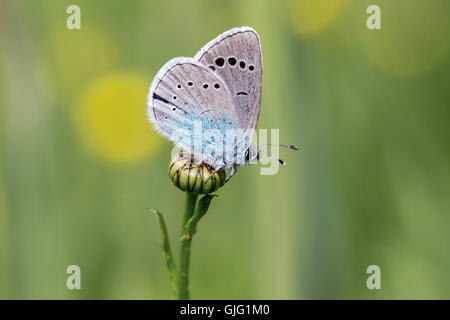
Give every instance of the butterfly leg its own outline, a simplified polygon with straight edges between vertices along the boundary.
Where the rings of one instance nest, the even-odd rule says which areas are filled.
[[[225,184],[236,172],[234,165],[233,167],[231,167],[230,175],[225,179]]]
[[[200,166],[207,157],[204,157],[196,163],[193,164],[192,167],[193,168]]]
[[[195,168],[201,165],[202,164],[202,160],[198,162],[193,164],[192,167],[193,168]]]
[[[222,166],[218,167],[219,168],[213,170],[209,176],[207,178],[205,182],[205,183],[208,182],[208,181],[212,175],[218,171],[219,170],[223,168],[223,166]]]

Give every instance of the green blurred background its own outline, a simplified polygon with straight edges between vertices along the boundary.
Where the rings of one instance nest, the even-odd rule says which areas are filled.
[[[247,25],[254,27],[261,37],[264,61],[263,97],[259,128],[280,128],[280,141],[301,146],[298,152],[281,150],[281,157],[289,163],[274,176],[260,176],[258,166],[245,167],[218,194],[205,218],[201,222],[192,247],[191,282],[192,299],[333,299],[450,298],[450,216],[449,125],[450,79],[449,72],[450,18],[448,0],[342,0],[138,1],[74,0],[0,1],[0,298],[79,299],[170,299],[169,282],[160,249],[158,224],[148,208],[159,208],[165,215],[175,250],[185,195],[173,186],[166,173],[172,144],[155,134],[146,119],[145,102],[149,84],[160,67],[174,56],[193,56],[206,42],[232,27]],[[82,290],[66,290],[67,265],[81,266]],[[372,264],[381,266],[381,290],[366,289],[366,267]],[[81,7],[81,30],[66,29],[66,8],[73,3]],[[382,30],[368,30],[366,8],[371,4],[380,5]]]

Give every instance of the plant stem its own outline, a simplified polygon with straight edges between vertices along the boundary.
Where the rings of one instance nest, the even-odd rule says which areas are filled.
[[[186,191],[186,198],[184,214],[182,223],[181,240],[180,254],[179,267],[176,288],[176,299],[181,300],[185,300],[189,299],[189,272],[190,252],[191,248],[192,234],[188,228],[188,222],[194,214],[198,195]]]
[[[156,215],[161,231],[163,255],[165,259],[168,270],[172,291],[175,299],[180,300],[185,300],[189,299],[189,269],[191,245],[193,235],[197,232],[197,225],[201,218],[205,215],[209,208],[211,201],[216,195],[205,195],[197,203],[198,195],[186,192],[186,199],[181,231],[181,239],[179,268],[176,266],[171,252],[168,233],[162,214],[157,210],[152,210]]]

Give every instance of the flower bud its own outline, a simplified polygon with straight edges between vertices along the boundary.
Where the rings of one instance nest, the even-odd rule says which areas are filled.
[[[212,175],[211,174],[214,170],[208,165],[203,163],[199,165],[194,165],[190,158],[183,157],[179,155],[173,158],[169,166],[169,175],[173,182],[179,189],[196,194],[206,194],[211,193],[219,189],[225,183],[225,170],[221,169],[217,171]]]

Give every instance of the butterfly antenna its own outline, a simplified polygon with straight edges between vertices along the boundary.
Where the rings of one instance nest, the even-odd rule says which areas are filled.
[[[261,144],[257,145],[257,147],[262,146],[278,146],[285,147],[289,149],[295,150],[299,150],[299,148],[297,146],[284,144],[280,144],[264,143],[266,144]]]

